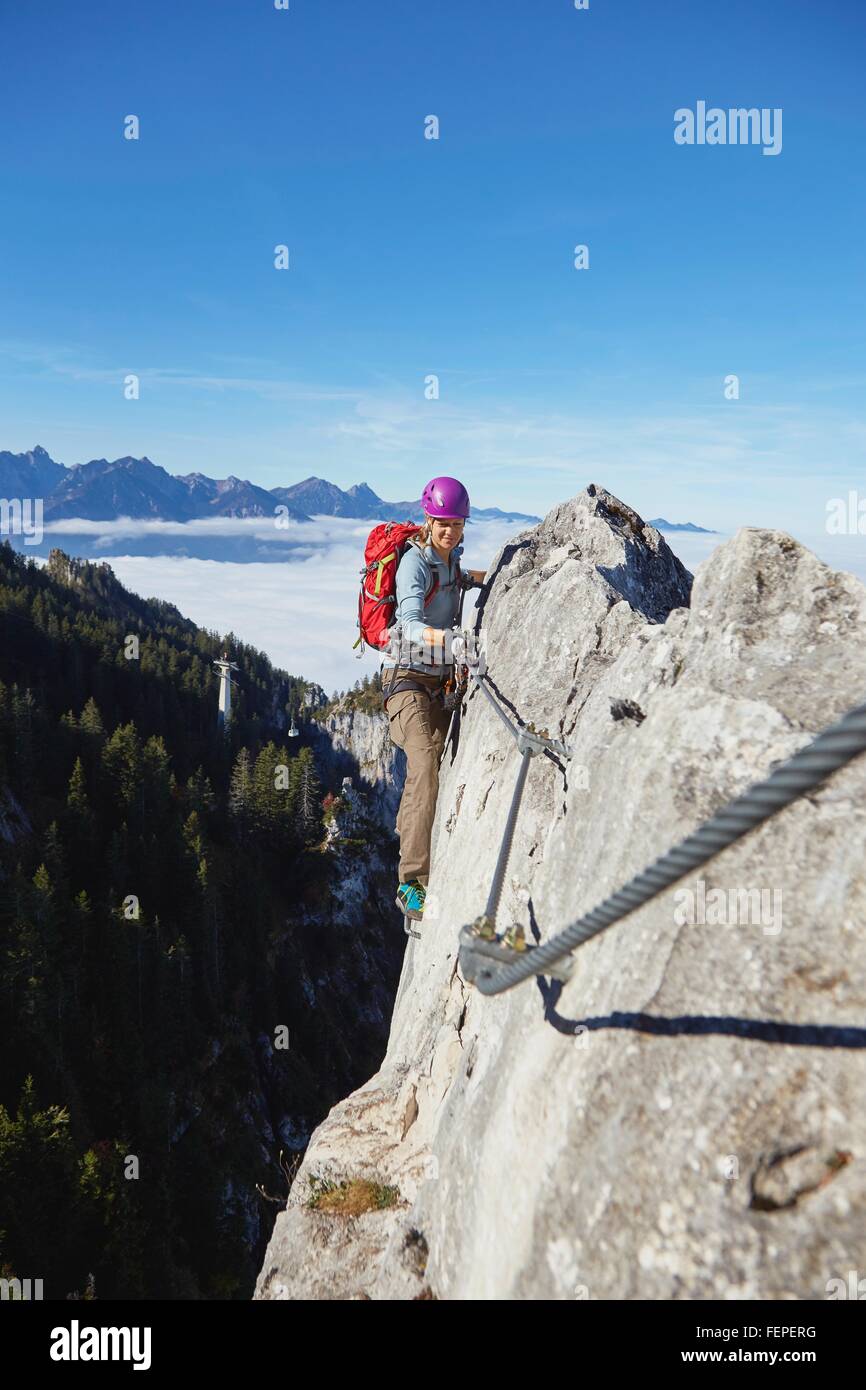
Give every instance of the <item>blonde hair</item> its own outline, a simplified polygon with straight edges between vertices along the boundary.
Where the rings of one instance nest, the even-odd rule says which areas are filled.
[[[432,542],[432,527],[430,519],[426,518],[420,530],[411,537],[411,542],[421,548]]]

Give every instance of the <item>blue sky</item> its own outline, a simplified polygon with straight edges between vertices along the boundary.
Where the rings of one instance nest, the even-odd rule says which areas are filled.
[[[388,499],[417,496],[429,477],[445,471],[464,478],[475,503],[540,513],[595,480],[644,512],[731,530],[739,524],[777,525],[801,535],[822,530],[827,499],[864,484],[866,374],[862,229],[866,220],[866,6],[856,0],[729,0],[723,5],[597,0],[578,13],[569,0],[441,0],[433,6],[398,0],[294,0],[286,13],[267,0],[154,0],[139,6],[91,0],[85,5],[3,6],[3,216],[0,220],[0,448],[23,450],[39,442],[64,463],[142,453],[174,472],[235,473],[271,487],[318,473],[343,486],[363,480]],[[783,108],[783,152],[770,158],[756,146],[676,146],[673,111],[701,100],[711,105]],[[123,400],[122,378],[140,374],[141,399]],[[590,270],[572,269],[574,244],[589,244]],[[289,244],[291,269],[273,269],[275,244]],[[140,140],[123,140],[123,118],[140,116]],[[426,374],[440,375],[440,400],[424,400]],[[740,400],[724,400],[723,379],[740,376]],[[428,114],[441,120],[439,141],[422,138]]]

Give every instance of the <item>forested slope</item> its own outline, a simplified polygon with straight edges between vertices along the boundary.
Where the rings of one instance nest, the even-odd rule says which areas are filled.
[[[0,1031],[0,1273],[44,1279],[46,1298],[83,1291],[92,1273],[97,1297],[247,1297],[275,1209],[254,1194],[256,1182],[280,1192],[279,1149],[301,1151],[312,1126],[382,1055],[399,958],[385,942],[395,940],[372,878],[357,935],[335,919],[332,904],[349,855],[365,856],[364,842],[326,851],[323,799],[333,788],[307,740],[286,738],[287,716],[300,710],[305,686],[250,647],[199,629],[170,605],[128,594],[108,567],[76,562],[55,551],[45,569],[29,562],[0,546]],[[234,718],[227,736],[218,728],[213,660],[227,643],[238,666]]]

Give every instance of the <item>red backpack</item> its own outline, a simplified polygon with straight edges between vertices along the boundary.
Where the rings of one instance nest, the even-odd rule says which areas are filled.
[[[418,524],[390,522],[377,524],[369,534],[365,549],[365,567],[360,571],[361,577],[358,614],[359,635],[352,648],[365,644],[382,651],[388,645],[389,629],[393,624],[396,614],[396,572],[401,558],[412,536],[422,529]],[[425,607],[439,587],[438,575],[434,574],[432,586],[425,596]]]

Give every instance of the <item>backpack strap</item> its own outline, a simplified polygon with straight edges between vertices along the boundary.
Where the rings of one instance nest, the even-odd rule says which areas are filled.
[[[427,570],[433,574],[433,583],[429,590],[425,592],[424,605],[425,609],[439,587],[439,578],[438,574],[431,566],[423,550],[420,546],[416,546]]]

